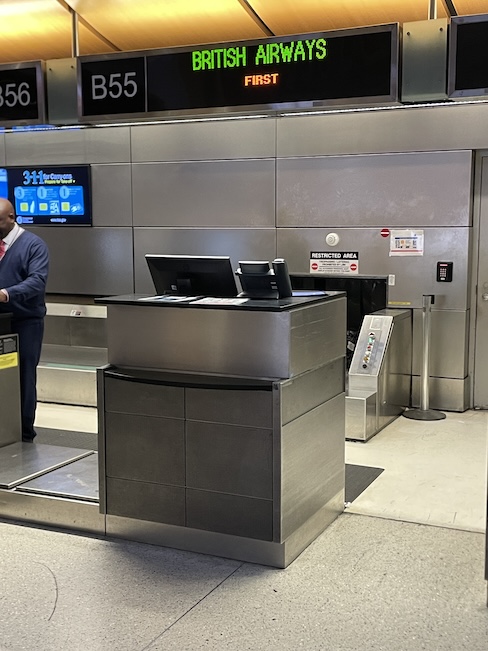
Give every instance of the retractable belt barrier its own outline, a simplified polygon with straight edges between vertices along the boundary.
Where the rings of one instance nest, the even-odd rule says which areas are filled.
[[[429,383],[430,375],[429,371],[430,357],[431,316],[431,305],[434,304],[435,295],[423,295],[422,310],[422,366],[420,380],[420,409],[409,409],[402,413],[404,417],[415,420],[430,421],[441,420],[447,418],[444,413],[429,408]]]

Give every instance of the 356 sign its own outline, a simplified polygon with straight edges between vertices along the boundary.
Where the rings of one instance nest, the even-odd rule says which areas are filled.
[[[5,107],[12,108],[18,105],[25,107],[31,103],[31,91],[28,82],[21,82],[17,84],[14,82],[0,84],[0,108]]]
[[[43,70],[41,62],[0,66],[0,123],[10,122],[20,124],[24,122],[42,122],[45,118],[45,108]]]

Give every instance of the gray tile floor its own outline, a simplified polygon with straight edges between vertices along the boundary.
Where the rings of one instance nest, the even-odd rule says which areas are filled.
[[[117,651],[278,650],[417,651],[421,649],[486,651],[488,647],[488,617],[486,584],[483,578],[484,535],[345,513],[285,571],[244,563],[122,541],[102,540],[0,522],[0,649],[11,651]]]
[[[197,651],[201,649],[233,651],[289,650],[328,651],[462,651],[488,651],[487,583],[484,579],[484,523],[486,503],[486,451],[488,411],[449,415],[442,427],[399,419],[366,444],[346,444],[347,462],[386,468],[380,476],[286,571],[134,543],[92,538],[0,522],[0,651]],[[92,431],[97,427],[94,410],[45,406],[39,410],[40,426]]]

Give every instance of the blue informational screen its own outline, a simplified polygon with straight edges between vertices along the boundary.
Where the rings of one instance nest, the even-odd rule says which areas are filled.
[[[25,167],[6,167],[8,194],[9,201],[14,205],[18,223],[22,225],[91,225],[90,166]],[[0,180],[0,197],[2,190],[2,184]]]
[[[7,170],[3,168],[0,168],[0,198],[8,199],[8,189],[7,174]]]

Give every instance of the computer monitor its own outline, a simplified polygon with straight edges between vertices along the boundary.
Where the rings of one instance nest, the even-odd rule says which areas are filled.
[[[267,261],[240,261],[236,274],[239,279],[242,289],[240,296],[255,299],[272,299],[287,298],[292,296],[292,290],[287,265],[285,260],[281,258],[276,258],[271,264]]]
[[[191,296],[233,297],[237,296],[237,287],[229,256],[202,256],[145,254],[145,258],[156,290],[158,295]]]

